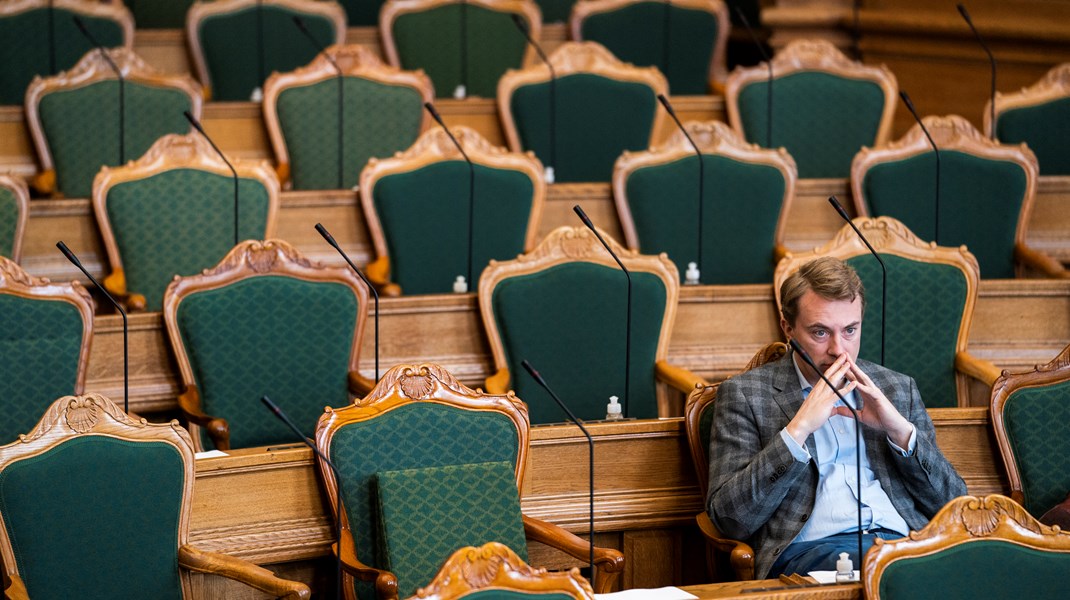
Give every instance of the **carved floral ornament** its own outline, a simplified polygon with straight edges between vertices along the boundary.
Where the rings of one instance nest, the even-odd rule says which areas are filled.
[[[15,262],[5,257],[0,256],[0,288],[9,286],[14,283],[25,287],[40,286],[49,284],[51,282],[46,278],[37,278],[29,274],[25,271]]]
[[[998,527],[1001,521],[1012,521],[1018,525],[1035,533],[1042,533],[1042,525],[1026,512],[1024,508],[1004,497],[998,496],[989,496],[982,498],[975,498],[960,504],[960,518],[964,529],[974,537],[986,537],[992,534]]]
[[[450,372],[438,365],[429,363],[417,365],[398,365],[392,368],[383,376],[369,395],[358,403],[366,405],[396,393],[413,400],[420,400],[429,398],[433,396],[437,385],[461,395],[470,396],[480,394],[460,383]]]
[[[278,263],[289,263],[306,268],[314,268],[313,263],[298,253],[293,246],[283,240],[248,240],[235,246],[217,266],[204,271],[202,275],[209,276],[216,275],[241,268],[246,266],[255,273],[262,274],[275,270]]]
[[[65,418],[69,427],[79,433],[85,433],[93,429],[97,424],[102,414],[102,410],[97,404],[94,398],[90,396],[72,398],[66,407]]]

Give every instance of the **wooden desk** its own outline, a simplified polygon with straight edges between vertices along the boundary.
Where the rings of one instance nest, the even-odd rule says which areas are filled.
[[[815,585],[811,587],[791,587],[776,579],[754,581],[721,583],[687,586],[680,588],[704,600],[863,600],[863,584],[857,583],[826,585]]]

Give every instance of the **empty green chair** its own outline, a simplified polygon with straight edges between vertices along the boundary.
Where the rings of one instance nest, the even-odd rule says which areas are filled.
[[[995,138],[1005,144],[1027,144],[1037,157],[1040,175],[1070,175],[1070,153],[1065,142],[1070,134],[1070,63],[1064,63],[1053,68],[1036,83],[1015,93],[1005,94],[997,92],[995,100]],[[991,101],[986,106],[983,119],[985,135],[991,138],[993,129]]]
[[[22,241],[29,212],[29,193],[26,185],[21,178],[8,175],[0,175],[0,256],[7,257],[17,263],[20,257]]]

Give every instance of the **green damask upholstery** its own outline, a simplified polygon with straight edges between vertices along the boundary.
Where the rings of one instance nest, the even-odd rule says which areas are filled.
[[[490,541],[502,542],[527,562],[527,546],[513,462],[465,464],[378,472],[373,481],[377,504],[380,555],[383,567],[396,574],[399,579],[398,593],[400,597],[410,596],[420,587],[426,586],[453,552],[464,546],[480,546]]]
[[[493,290],[493,312],[503,343],[512,380],[511,389],[528,404],[531,423],[536,424],[562,422],[567,418],[553,400],[527,373],[520,363],[525,359],[538,369],[560,397],[566,399],[578,419],[604,419],[609,396],[615,395],[623,399],[627,283],[624,274],[617,268],[582,262],[569,262],[532,274],[518,276],[501,281]],[[629,416],[641,419],[658,417],[655,387],[655,355],[666,302],[666,290],[660,279],[651,273],[633,272]]]
[[[843,178],[849,176],[853,157],[864,146],[873,146],[876,141],[886,98],[879,84],[871,81],[856,80],[819,72],[803,72],[776,78],[773,83],[773,125],[772,148],[785,147],[797,163],[800,178]],[[767,142],[767,82],[763,80],[748,84],[739,92],[738,103],[745,138],[750,142],[765,146]]]
[[[123,27],[119,22],[106,18],[95,17],[71,11],[57,6],[54,10],[53,18],[54,36],[49,35],[48,9],[44,7],[0,18],[0,63],[0,105],[23,105],[26,87],[36,75],[50,76],[70,68],[93,47],[78,30],[73,20],[75,14],[81,19],[94,38],[107,48],[123,45]],[[54,69],[50,63],[50,37],[54,40],[55,54]]]
[[[919,262],[888,254],[881,254],[888,270],[887,315],[885,355],[884,366],[913,377],[928,408],[957,407],[955,372],[956,345],[967,293],[967,280],[959,268],[949,265]],[[846,260],[858,272],[867,292],[860,357],[873,362],[880,362],[882,298],[880,266],[871,255],[861,255]]]
[[[397,283],[406,294],[449,293],[457,275],[468,275],[468,237],[469,168],[464,161],[451,160],[429,164],[414,171],[389,175],[378,180],[374,187],[375,208],[383,228],[389,252],[392,282]],[[533,203],[534,187],[528,175],[520,171],[475,165],[475,207],[473,225],[472,279],[468,282],[474,291],[474,280],[491,259],[509,260],[524,252],[525,238]]]
[[[452,97],[457,86],[462,83],[466,85],[467,96],[491,98],[496,96],[498,80],[507,69],[521,67],[528,43],[517,30],[512,18],[513,13],[493,10],[469,3],[455,3],[423,11],[398,15],[393,24],[392,31],[401,67],[407,70],[423,69],[434,83],[436,97]],[[462,63],[461,30],[462,14],[466,10],[467,80],[463,80]]]
[[[8,465],[0,474],[0,513],[11,539],[19,572],[32,599],[69,599],[75,589],[77,598],[150,598],[162,600],[182,598],[177,552],[185,470],[183,458],[173,446],[162,442],[132,442],[95,434],[68,440],[40,455]],[[107,486],[107,502],[91,501],[102,497],[101,486]]]
[[[480,590],[464,596],[465,600],[529,600],[534,596],[542,600],[573,600],[572,595],[561,593],[554,593],[550,594],[533,592],[523,592],[511,590],[497,589],[490,589],[486,590]]]
[[[79,88],[51,92],[41,98],[39,109],[44,134],[55,165],[57,189],[67,197],[80,198],[90,196],[93,179],[103,165],[120,165],[119,146],[118,80],[104,80]],[[125,162],[142,156],[160,136],[171,133],[185,134],[191,129],[182,112],[192,110],[191,101],[184,91],[127,81],[125,85]]]
[[[876,164],[867,171],[862,181],[863,197],[870,214],[895,217],[921,238],[936,241],[942,246],[966,245],[979,261],[982,278],[1013,278],[1015,234],[1027,186],[1026,172],[1013,162],[985,159],[961,152],[948,150],[940,152],[940,203],[939,236],[934,235],[935,158],[931,151],[900,161]]]
[[[418,90],[405,86],[395,86],[357,77],[345,77],[344,82],[344,151],[343,188],[350,189],[358,183],[360,172],[370,157],[388,157],[411,146],[419,136],[423,114],[422,98]],[[338,112],[338,81],[332,78],[309,85],[288,88],[280,93],[277,101],[278,115],[291,165],[290,170],[294,189],[338,189],[338,150],[337,146]]]
[[[186,13],[195,0],[126,0],[126,4],[133,14],[138,29],[177,29],[184,27]]]
[[[0,256],[13,258],[16,231],[19,223],[21,207],[14,191],[0,184]]]
[[[704,158],[703,241],[700,282],[706,284],[770,283],[773,278],[775,233],[785,194],[786,183],[781,172],[773,166],[748,163],[725,157],[706,154]],[[626,181],[626,195],[638,236],[640,253],[652,255],[665,252],[676,265],[682,278],[689,262],[697,262],[698,217],[698,158],[690,156],[669,163],[637,169]]]
[[[373,26],[377,27],[379,23],[378,18],[382,6],[387,0],[338,0],[346,11],[347,19],[347,23],[349,27],[362,27]]]
[[[1023,505],[1033,516],[1039,517],[1064,500],[1070,488],[1070,437],[1065,428],[1070,422],[1070,381],[1038,387],[1020,388],[1014,391],[1004,406],[1003,417],[1008,439],[1021,477],[1024,498]]]
[[[1026,143],[1037,157],[1041,175],[1070,175],[1070,151],[1065,143],[1069,132],[1066,124],[1070,121],[1070,98],[1063,97],[1040,105],[1009,110],[998,115],[996,125],[996,137],[1002,144],[1013,144]]]
[[[645,84],[619,81],[592,74],[575,74],[559,78],[556,83],[556,148],[555,182],[610,181],[614,163],[624,150],[647,150],[654,123],[657,106],[656,94]],[[522,148],[534,151],[544,164],[549,164],[549,82],[518,87],[512,96],[510,105]]]
[[[234,245],[234,202],[232,177],[187,168],[162,172],[146,179],[127,181],[110,188],[106,201],[108,217],[121,256],[128,291],[144,295],[146,302],[145,310],[160,311],[165,290],[175,275],[194,275],[218,263]],[[260,182],[254,179],[240,178],[239,183],[239,239],[264,239],[269,206],[269,193]]]

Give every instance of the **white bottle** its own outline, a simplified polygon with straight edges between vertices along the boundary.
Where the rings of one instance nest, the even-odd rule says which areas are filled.
[[[553,184],[555,181],[555,172],[553,166],[547,165],[544,170],[544,176],[546,184]]]
[[[467,293],[468,287],[464,276],[458,274],[452,288],[454,293]]]
[[[609,398],[610,402],[607,406],[607,412],[605,420],[610,421],[616,421],[623,420],[622,408],[618,401],[618,396],[612,396]]]
[[[453,95],[454,99],[460,100],[465,99],[467,95],[466,88],[465,84],[460,84],[456,86]]]
[[[700,282],[700,272],[695,262],[689,262],[687,269],[685,272],[685,285],[698,285]]]
[[[839,554],[839,559],[836,564],[836,574],[835,576],[836,582],[849,582],[855,580],[854,575],[853,563],[846,551]]]

